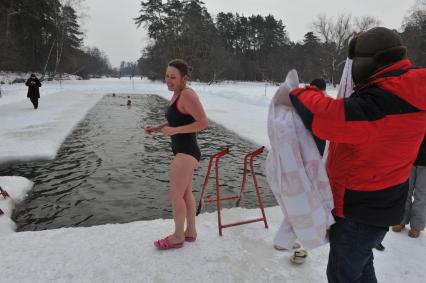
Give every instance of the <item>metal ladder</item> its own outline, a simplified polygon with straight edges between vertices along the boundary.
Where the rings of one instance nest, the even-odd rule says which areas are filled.
[[[201,193],[196,215],[199,215],[204,203],[216,202],[217,207],[218,223],[219,235],[222,236],[222,229],[235,226],[257,222],[263,221],[266,229],[268,226],[266,216],[264,210],[263,204],[258,185],[253,164],[253,159],[264,151],[264,146],[263,146],[245,155],[244,160],[244,172],[240,191],[239,195],[232,195],[221,198],[220,195],[219,168],[219,159],[229,153],[229,148],[224,149],[211,156]],[[249,163],[257,196],[259,207],[261,211],[262,217],[254,219],[226,224],[222,224],[221,207],[221,201],[228,200],[236,200],[236,207],[238,207],[243,196],[247,177],[247,173],[248,163]],[[204,198],[205,191],[207,186],[213,162],[215,162],[215,176],[216,198]]]

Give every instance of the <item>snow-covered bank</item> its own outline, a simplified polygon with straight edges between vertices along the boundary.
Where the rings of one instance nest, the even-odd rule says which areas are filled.
[[[1,238],[0,245],[1,256],[0,275],[0,282],[182,282],[326,282],[326,267],[328,256],[328,246],[324,246],[311,252],[306,263],[300,266],[295,266],[288,261],[289,252],[275,251],[272,246],[272,238],[282,218],[280,207],[266,208],[270,228],[266,230],[261,222],[225,229],[221,238],[218,234],[216,213],[206,213],[197,217],[198,225],[198,240],[194,243],[186,243],[182,249],[161,251],[154,248],[153,241],[170,233],[173,226],[172,220],[143,221],[126,224],[106,225],[87,228],[73,228],[11,234]],[[405,232],[399,234],[390,232],[384,242],[386,249],[383,253],[375,251],[375,264],[379,282],[422,282],[424,253],[426,244],[424,237],[417,239],[410,239]],[[259,216],[260,210],[229,209],[224,211],[223,218],[227,222]]]
[[[33,72],[21,72],[15,73],[17,72],[0,71],[0,83],[9,84],[10,84],[17,80],[25,80],[29,78],[32,73]],[[82,78],[76,75],[66,74],[62,74],[60,75],[62,76],[58,75],[53,79],[72,80],[77,80]],[[41,78],[42,74],[40,73],[33,73],[39,78]]]
[[[0,138],[2,145],[0,148],[0,163],[11,161],[39,159],[53,159],[56,155],[57,151],[64,140],[71,132],[74,127],[99,100],[103,96],[98,94],[87,94],[68,92],[62,92],[45,95],[40,100],[40,109],[34,110],[30,104],[24,102],[15,102],[0,106],[1,115]]]
[[[11,215],[13,211],[15,204],[23,200],[29,190],[33,187],[33,183],[27,179],[22,177],[8,177],[0,176],[0,186],[2,189],[4,194],[0,195],[0,210],[4,213],[0,217],[0,236],[6,235],[14,232],[16,227],[15,223],[11,219]]]

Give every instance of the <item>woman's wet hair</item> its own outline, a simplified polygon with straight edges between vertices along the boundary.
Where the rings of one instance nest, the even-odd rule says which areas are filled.
[[[175,68],[178,69],[182,77],[186,75],[189,77],[191,76],[193,68],[187,64],[184,60],[180,59],[172,59],[167,65]]]

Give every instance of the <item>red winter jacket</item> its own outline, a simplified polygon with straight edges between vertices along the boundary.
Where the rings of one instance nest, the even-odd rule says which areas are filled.
[[[409,174],[426,131],[426,69],[412,69],[411,63],[407,58],[389,66],[372,76],[366,85],[358,86],[353,94],[348,98],[335,100],[325,95],[317,89],[310,87],[293,90],[290,95],[291,101],[307,127],[319,138],[331,141],[327,161],[327,169],[335,203],[334,216],[346,217],[352,220],[376,226],[388,226],[399,224],[403,216],[408,187]]]

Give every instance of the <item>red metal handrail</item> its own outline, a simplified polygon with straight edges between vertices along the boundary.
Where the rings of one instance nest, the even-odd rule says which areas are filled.
[[[5,200],[7,197],[11,197],[10,196],[6,190],[4,190],[0,185],[0,195],[2,195]]]
[[[208,181],[211,171],[211,167],[214,160],[217,159],[216,162],[217,163],[220,158],[229,153],[229,148],[226,148],[211,156],[208,168],[203,185],[201,193],[201,196],[197,210],[196,215],[200,215],[199,214],[202,208],[204,201],[203,197],[205,192],[206,187],[208,183]],[[210,199],[207,199],[206,202],[211,202]]]
[[[219,159],[225,155],[229,153],[229,149],[226,148],[219,152],[213,155],[210,159],[209,164],[204,183],[202,188],[201,195],[196,215],[199,215],[200,212],[204,203],[216,202],[217,207],[218,221],[219,235],[222,236],[222,229],[239,225],[263,221],[266,229],[268,226],[267,221],[258,185],[253,164],[253,159],[257,156],[263,152],[264,148],[263,146],[247,154],[244,158],[244,171],[240,193],[239,195],[228,196],[221,198],[220,194],[219,165]],[[253,178],[255,188],[260,210],[261,208],[262,217],[260,218],[227,224],[222,224],[221,213],[221,207],[220,202],[224,200],[230,200],[235,199],[237,200],[236,205],[238,207],[244,192],[247,176],[247,169],[248,159],[250,163],[250,167]],[[204,198],[204,195],[210,174],[213,161],[215,161],[215,176],[216,198]]]

